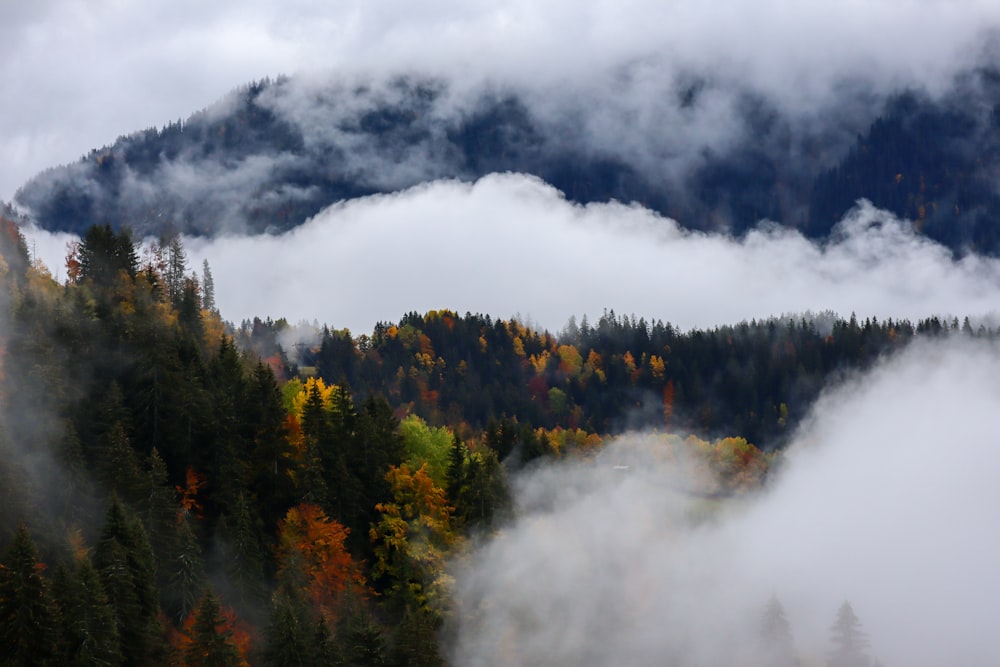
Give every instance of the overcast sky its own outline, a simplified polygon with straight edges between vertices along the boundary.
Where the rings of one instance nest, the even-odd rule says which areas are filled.
[[[395,0],[201,2],[197,0],[14,0],[0,3],[0,197],[10,201],[17,187],[42,168],[74,160],[123,134],[187,117],[244,82],[278,74],[421,71],[461,80],[492,78],[545,88],[568,81],[578,83],[609,69],[649,62],[655,67],[700,67],[745,80],[792,104],[819,102],[841,77],[863,74],[889,84],[918,81],[934,88],[954,68],[979,56],[984,31],[1000,24],[1000,4],[990,0],[850,0],[834,3],[806,3],[789,0],[654,1],[650,0],[553,0],[541,3],[524,0],[433,0],[417,3]]]

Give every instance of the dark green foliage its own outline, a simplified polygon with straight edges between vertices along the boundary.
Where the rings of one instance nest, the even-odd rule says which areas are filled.
[[[59,600],[61,622],[65,652],[65,664],[81,667],[91,666],[112,667],[122,664],[123,659],[118,631],[113,613],[113,609],[96,570],[88,558],[82,558],[77,562],[75,573],[69,576],[65,591]]]
[[[232,637],[232,632],[225,627],[218,598],[210,589],[206,589],[194,611],[194,621],[190,628],[188,637],[189,641],[183,653],[185,667],[236,667],[241,664],[241,658]]]
[[[238,497],[232,515],[224,514],[218,530],[216,548],[221,550],[221,555],[229,583],[234,589],[231,599],[239,609],[252,609],[264,604],[267,598],[264,583],[264,571],[263,562],[266,551],[262,543],[262,527],[259,518],[254,515],[252,506],[247,496],[241,493]]]
[[[166,598],[168,602],[166,610],[176,621],[185,618],[194,608],[203,590],[205,579],[204,565],[200,545],[194,532],[190,515],[185,512],[180,512],[176,522],[176,550],[165,559],[163,565],[167,569],[168,585]]]
[[[444,663],[439,651],[437,635],[437,623],[433,616],[424,610],[417,608],[407,608],[396,630],[392,661],[394,665],[410,667],[440,667]]]
[[[0,563],[0,648],[0,663],[5,667],[27,667],[62,664],[56,650],[59,643],[56,608],[50,596],[48,582],[43,575],[38,552],[26,528],[22,525],[17,531],[11,544]]]
[[[556,105],[539,114],[518,94],[482,90],[459,109],[445,108],[453,102],[443,82],[401,78],[386,85],[349,90],[336,86],[321,92],[341,141],[305,141],[301,129],[275,112],[273,100],[294,94],[294,82],[262,81],[233,92],[213,111],[196,113],[184,121],[130,135],[91,153],[80,162],[39,174],[17,193],[17,199],[33,211],[44,228],[83,232],[92,225],[107,232],[127,221],[142,235],[216,234],[237,219],[253,232],[294,228],[332,202],[413,186],[426,179],[450,178],[475,179],[489,173],[508,171],[535,174],[576,202],[636,201],[691,228],[742,233],[766,218],[821,238],[827,236],[846,210],[862,197],[916,222],[917,229],[960,253],[970,247],[996,254],[1000,240],[996,223],[1000,200],[993,179],[1000,147],[996,69],[990,65],[959,73],[950,90],[934,97],[920,91],[903,91],[893,97],[845,98],[846,113],[835,106],[829,113],[839,122],[801,126],[761,95],[742,93],[732,111],[733,141],[697,147],[698,159],[686,169],[653,172],[634,154],[596,146],[581,128],[575,104]],[[188,188],[173,188],[160,170],[180,163],[225,181],[194,198]],[[283,155],[282,163],[235,193],[228,169],[263,155]],[[325,349],[320,371],[359,387],[359,378],[338,349]],[[681,89],[673,102],[679,115],[698,114],[703,85]],[[417,174],[403,173],[393,167],[419,154],[427,169]],[[347,154],[365,155],[368,168],[356,169]]]
[[[345,665],[349,667],[385,667],[389,665],[389,655],[383,631],[372,619],[362,613],[355,616],[351,621],[344,640],[344,647]]]
[[[122,271],[130,278],[135,278],[138,268],[138,259],[131,233],[127,228],[117,232],[107,224],[91,226],[82,237],[79,248],[78,257],[80,273],[79,278],[81,282],[89,281],[98,286],[109,287],[117,281]]]
[[[136,516],[123,506],[117,498],[113,498],[108,511],[104,527],[94,553],[94,563],[110,603],[120,640],[125,665],[145,665],[154,663],[162,657],[164,649],[162,628],[159,622],[159,597],[155,581],[155,561],[144,529]]]
[[[274,597],[272,604],[270,621],[266,631],[266,646],[264,652],[264,664],[270,667],[305,667],[314,664],[315,651],[314,642],[316,636],[308,607],[295,587],[281,587]]]

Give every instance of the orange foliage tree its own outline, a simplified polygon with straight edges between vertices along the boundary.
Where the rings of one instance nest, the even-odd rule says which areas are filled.
[[[279,524],[279,541],[277,555],[279,579],[299,585],[317,610],[330,622],[335,618],[337,605],[343,593],[350,591],[360,592],[365,580],[357,563],[352,559],[344,544],[350,530],[326,515],[320,507],[307,503],[302,503],[288,510],[285,517]]]

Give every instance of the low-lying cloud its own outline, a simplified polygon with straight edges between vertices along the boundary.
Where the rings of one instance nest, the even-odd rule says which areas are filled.
[[[862,202],[842,222],[833,237],[821,246],[790,230],[764,224],[742,238],[686,232],[674,222],[643,208],[614,203],[580,206],[567,202],[557,191],[531,176],[497,173],[470,184],[442,180],[396,194],[370,197],[332,206],[301,227],[279,236],[242,236],[186,240],[192,268],[207,258],[213,270],[217,303],[225,319],[236,322],[257,316],[323,323],[368,334],[377,321],[397,321],[404,313],[442,308],[507,317],[517,314],[551,331],[559,331],[571,316],[597,318],[605,309],[673,323],[683,329],[712,326],[791,313],[831,311],[881,319],[992,315],[1000,301],[1000,260],[970,255],[958,261],[944,248],[914,233],[908,224]],[[58,276],[64,259],[66,237],[33,232],[29,234],[36,251]]]
[[[786,464],[761,497],[735,499],[707,514],[700,499],[685,494],[684,471],[652,437],[630,436],[609,446],[593,462],[558,463],[522,476],[518,483],[519,519],[467,557],[456,571],[458,607],[452,617],[452,663],[470,666],[541,664],[562,665],[759,664],[759,629],[765,604],[774,596],[783,604],[802,664],[825,664],[835,613],[847,598],[871,639],[871,653],[886,665],[993,665],[1000,657],[992,625],[1000,610],[1000,581],[994,571],[1000,541],[994,528],[1000,492],[992,477],[1000,459],[993,416],[1000,398],[1000,353],[994,345],[952,339],[918,344],[861,377],[826,392],[790,447]],[[627,474],[613,468],[620,463],[632,463]]]

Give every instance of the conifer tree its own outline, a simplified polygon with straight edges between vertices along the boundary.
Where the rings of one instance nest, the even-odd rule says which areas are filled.
[[[763,612],[760,624],[760,643],[762,663],[768,667],[794,667],[797,663],[795,656],[790,624],[787,619],[781,602],[774,595],[768,603]]]
[[[264,653],[264,664],[270,667],[304,667],[313,664],[312,657],[310,630],[310,614],[306,603],[297,586],[283,586],[275,593],[272,603],[271,616],[266,632],[266,645]]]
[[[76,570],[68,579],[66,589],[60,602],[65,649],[65,664],[76,667],[99,666],[113,667],[122,664],[123,659],[119,637],[112,607],[97,572],[89,558],[83,557],[76,563]]]
[[[216,307],[215,297],[214,280],[210,269],[208,259],[203,260],[202,275],[202,287],[203,293],[202,302],[203,308],[211,312],[217,312]]]
[[[871,661],[865,651],[869,645],[867,634],[861,629],[861,625],[849,602],[845,601],[839,608],[835,622],[831,627],[831,642],[833,646],[830,657],[830,667],[868,667]]]
[[[163,633],[158,618],[159,613],[158,594],[155,583],[155,560],[144,529],[139,521],[117,498],[113,497],[94,555],[94,563],[110,603],[121,643],[125,666],[136,666],[153,664],[164,659]]]
[[[188,636],[188,642],[183,652],[184,667],[239,667],[245,664],[233,639],[231,630],[226,626],[218,599],[210,589],[206,589],[193,613],[194,617]]]
[[[18,529],[11,544],[0,563],[0,653],[3,657],[3,667],[30,667],[38,665],[59,665],[56,648],[59,642],[56,608],[50,595],[49,583],[42,573],[44,566],[40,563],[38,551],[26,528],[22,525]]]
[[[218,533],[225,545],[225,566],[229,581],[235,588],[233,599],[239,608],[245,608],[261,605],[266,601],[262,555],[265,551],[261,541],[261,531],[259,519],[255,517],[246,494],[240,492],[232,516],[225,514],[220,522]]]
[[[192,519],[187,511],[178,512],[176,524],[176,551],[168,562],[170,586],[170,612],[178,619],[184,618],[192,611],[199,600],[199,596],[205,584],[205,572],[200,546],[191,525]]]

